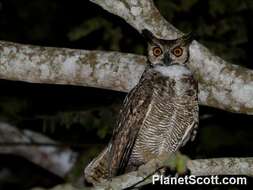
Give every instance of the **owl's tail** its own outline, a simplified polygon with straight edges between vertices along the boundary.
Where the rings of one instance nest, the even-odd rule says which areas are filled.
[[[91,184],[96,184],[100,182],[104,179],[107,179],[108,177],[108,158],[109,152],[107,146],[102,152],[87,165],[84,171],[84,173],[85,181]]]

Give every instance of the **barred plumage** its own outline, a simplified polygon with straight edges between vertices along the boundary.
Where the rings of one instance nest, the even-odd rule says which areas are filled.
[[[195,133],[193,133],[194,129],[198,126],[198,111],[197,84],[191,72],[186,65],[189,55],[188,47],[189,45],[188,38],[184,37],[174,40],[163,40],[155,38],[151,33],[146,32],[147,36],[150,41],[149,46],[149,58],[150,64],[144,72],[139,82],[128,95],[125,100],[118,121],[117,125],[114,130],[112,138],[107,148],[91,163],[85,168],[85,179],[94,184],[102,179],[114,176],[125,172],[135,170],[139,165],[143,164],[165,152],[171,153],[176,151],[187,142],[190,137],[194,138]],[[178,52],[174,52],[175,48],[179,48]],[[156,48],[160,48],[159,52]]]

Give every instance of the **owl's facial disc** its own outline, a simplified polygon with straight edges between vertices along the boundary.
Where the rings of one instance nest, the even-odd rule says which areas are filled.
[[[160,39],[154,36],[151,32],[147,30],[143,30],[142,32],[144,37],[145,37],[148,42],[148,56],[150,64],[154,66],[156,65],[160,65],[168,66],[174,64],[185,64],[185,62],[187,62],[189,55],[189,44],[191,43],[192,39],[192,35],[190,34],[185,35],[179,38],[172,40],[170,40]]]

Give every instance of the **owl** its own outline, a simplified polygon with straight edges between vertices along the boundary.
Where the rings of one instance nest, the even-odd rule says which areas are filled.
[[[189,46],[192,40],[191,35],[185,35],[177,39],[171,40],[159,39],[147,30],[142,32],[148,43],[148,64],[138,83],[129,93],[125,99],[118,120],[117,124],[113,132],[112,137],[108,145],[97,158],[96,158],[85,168],[85,180],[91,183],[95,184],[105,179],[135,170],[141,165],[158,156],[165,153],[174,153],[190,139],[193,140],[195,136],[198,123],[198,88],[197,83],[187,65],[189,58]]]

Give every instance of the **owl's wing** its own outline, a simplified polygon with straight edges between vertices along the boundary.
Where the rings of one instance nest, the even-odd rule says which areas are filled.
[[[153,92],[152,88],[150,86],[150,80],[146,80],[143,76],[138,85],[135,86],[127,96],[123,104],[123,107],[120,113],[117,125],[113,132],[112,138],[109,147],[109,177],[111,177],[122,173],[128,162],[133,147],[139,131],[145,118],[145,114],[146,114],[152,100],[152,96]]]
[[[189,100],[187,101],[186,101],[188,106],[185,107],[184,110],[180,110],[181,113],[185,112],[187,114],[183,117],[187,118],[185,123],[187,124],[187,123],[189,124],[186,129],[185,133],[182,138],[180,143],[179,143],[177,148],[178,148],[185,145],[189,140],[193,141],[195,138],[197,133],[197,129],[199,124],[199,114],[198,95],[198,84],[194,79],[192,75],[191,80],[194,86],[195,91],[191,91],[190,95],[186,94],[186,95],[184,98],[184,100]],[[186,122],[189,121],[191,122]]]

